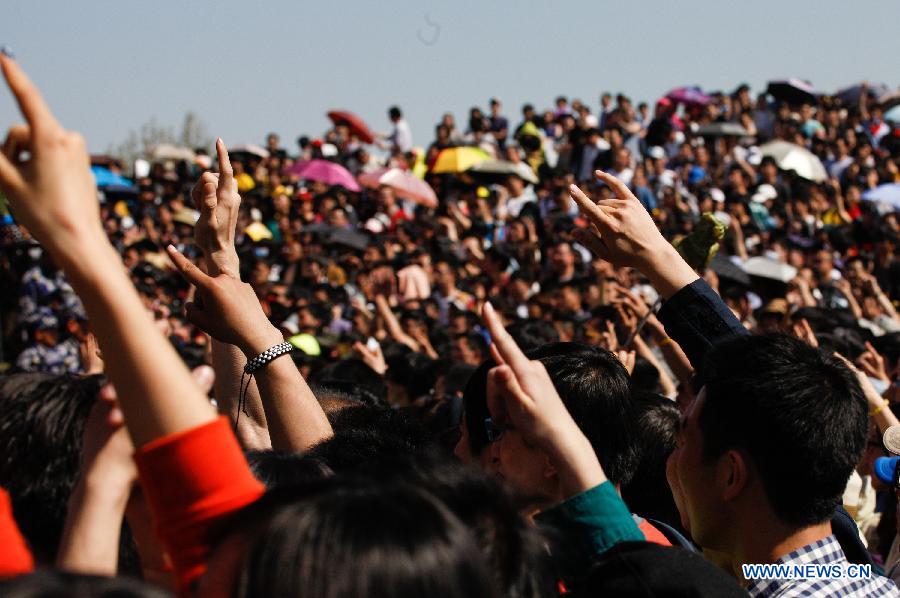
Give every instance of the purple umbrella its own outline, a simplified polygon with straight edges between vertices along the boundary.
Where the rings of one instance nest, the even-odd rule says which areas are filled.
[[[306,180],[323,182],[327,184],[341,186],[350,191],[357,192],[361,190],[357,182],[349,171],[339,164],[326,160],[314,159],[303,162],[299,162],[286,169],[284,173]]]
[[[704,106],[712,103],[712,97],[702,92],[699,87],[682,87],[671,90],[666,97],[676,103],[681,103],[687,105],[700,105]]]

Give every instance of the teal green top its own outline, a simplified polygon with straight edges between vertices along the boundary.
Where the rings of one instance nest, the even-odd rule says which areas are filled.
[[[558,530],[567,549],[565,555],[559,555],[558,563],[565,571],[563,576],[570,579],[579,577],[588,571],[595,560],[618,543],[626,541],[644,541],[645,537],[636,524],[630,512],[610,481],[608,481],[574,496],[538,514],[535,519],[540,525],[548,525]]]

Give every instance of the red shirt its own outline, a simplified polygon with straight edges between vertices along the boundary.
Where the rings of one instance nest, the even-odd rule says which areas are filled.
[[[254,478],[227,419],[220,417],[212,422],[150,442],[136,451],[135,456],[142,487],[153,515],[158,536],[172,562],[178,593],[183,596],[190,594],[192,585],[204,574],[212,548],[212,530],[215,524],[261,497],[266,488]]]
[[[32,572],[34,568],[33,558],[14,520],[10,498],[6,491],[0,488],[0,578],[12,577]]]

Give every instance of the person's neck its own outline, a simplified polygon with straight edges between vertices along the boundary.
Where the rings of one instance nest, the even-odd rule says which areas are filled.
[[[830,520],[822,523],[800,528],[786,524],[770,517],[767,521],[753,520],[748,524],[753,527],[746,528],[746,533],[739,533],[731,564],[732,572],[739,580],[743,579],[741,564],[772,563],[792,552],[831,535],[832,531]]]

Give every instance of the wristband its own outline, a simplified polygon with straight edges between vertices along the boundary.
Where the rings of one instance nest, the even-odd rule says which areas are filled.
[[[285,341],[266,350],[248,361],[244,369],[245,374],[253,375],[257,371],[261,369],[278,357],[290,352],[293,348],[292,344]]]
[[[889,400],[885,399],[878,407],[874,409],[869,411],[869,416],[871,417],[876,415],[879,413],[886,407],[890,404]]]
[[[666,338],[662,340],[657,342],[657,346],[660,347],[670,343],[674,343],[673,339],[669,337],[666,337]]]

